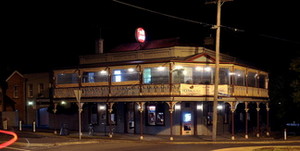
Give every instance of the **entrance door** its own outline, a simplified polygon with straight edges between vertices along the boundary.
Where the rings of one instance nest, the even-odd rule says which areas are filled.
[[[126,123],[125,128],[125,132],[130,133],[132,133],[132,135],[135,131],[135,122],[134,118],[135,120],[134,116],[135,118],[134,114],[135,116],[134,111],[134,103],[126,103],[126,107],[125,120],[126,118],[125,122],[126,120],[125,125]]]
[[[192,112],[182,112],[182,135],[193,135],[194,133],[193,115]]]
[[[38,110],[38,123],[39,127],[43,126],[48,127],[49,125],[49,113],[47,112],[47,108],[42,108]]]

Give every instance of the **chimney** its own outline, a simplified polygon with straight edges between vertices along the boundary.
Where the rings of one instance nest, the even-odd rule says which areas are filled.
[[[96,41],[96,45],[95,49],[96,47],[95,52],[97,54],[102,54],[104,49],[103,45],[104,41],[103,39],[100,39]]]
[[[209,37],[205,37],[203,41],[204,46],[209,49],[214,49],[214,45],[215,41],[213,37],[210,35]]]

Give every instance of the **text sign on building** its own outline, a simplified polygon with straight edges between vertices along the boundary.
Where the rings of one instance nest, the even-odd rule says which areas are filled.
[[[146,39],[146,34],[144,29],[140,27],[138,28],[137,28],[135,32],[135,36],[136,40],[140,43],[144,43]]]
[[[214,95],[214,85],[198,85],[184,84],[180,84],[180,94],[183,95],[197,96],[210,95]],[[218,87],[220,97],[221,96],[228,95],[228,85],[220,85]]]

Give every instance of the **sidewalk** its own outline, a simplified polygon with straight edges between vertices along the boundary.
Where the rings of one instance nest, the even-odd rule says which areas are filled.
[[[144,139],[140,140],[140,134],[114,134],[112,138],[110,138],[102,133],[96,133],[91,137],[87,132],[83,132],[82,138],[83,139],[79,140],[78,132],[70,132],[70,134],[66,136],[62,136],[53,133],[53,130],[39,130],[35,133],[28,130],[22,131],[15,131],[19,138],[15,144],[15,145],[26,146],[58,146],[62,145],[85,144],[96,143],[113,141],[132,142],[140,141],[147,142],[163,143],[176,144],[277,144],[296,143],[300,143],[300,137],[298,136],[292,137],[288,137],[288,140],[284,141],[283,139],[275,139],[271,137],[260,137],[262,138],[251,137],[248,139],[246,139],[241,136],[236,135],[236,140],[231,140],[231,136],[218,136],[216,141],[212,141],[210,136],[173,136],[175,140],[171,141],[169,140],[169,136],[155,135],[144,135]],[[0,137],[0,143],[9,140],[9,136],[4,137]]]

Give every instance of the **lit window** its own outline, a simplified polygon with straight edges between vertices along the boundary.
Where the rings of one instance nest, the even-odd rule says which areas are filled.
[[[83,76],[82,81],[84,83],[88,83],[103,82],[108,82],[108,75],[107,71],[103,70],[96,72],[83,72]]]
[[[213,69],[210,67],[205,67],[204,70],[205,72],[209,72]]]
[[[116,75],[115,78],[115,82],[121,82],[122,80],[120,75]]]
[[[116,70],[115,69],[114,74],[117,75],[121,74],[121,70]]]
[[[130,69],[119,69],[113,70],[112,81],[113,82],[117,82],[132,81],[138,81],[139,79],[139,75],[137,71],[133,68],[128,68]]]
[[[155,105],[151,105],[147,106],[147,125],[155,126],[156,125],[164,125],[164,105],[162,104],[157,104]]]
[[[151,68],[144,68],[143,75],[143,80],[144,84],[165,84],[169,83],[169,69],[168,71],[166,67],[155,67]]]

